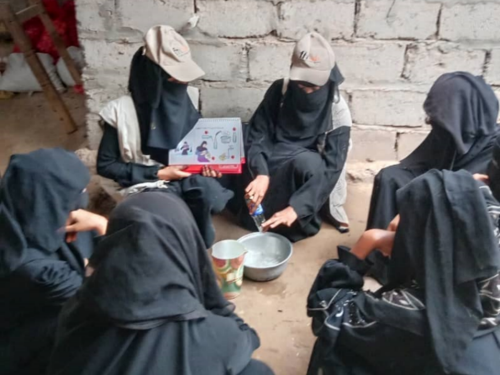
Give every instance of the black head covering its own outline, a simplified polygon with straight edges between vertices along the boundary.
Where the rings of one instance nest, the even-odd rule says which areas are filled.
[[[463,171],[455,172],[433,170],[415,179],[397,192],[397,198],[400,211],[400,222],[396,236],[390,266],[390,286],[400,285],[414,279],[425,291],[425,301],[430,341],[437,360],[446,373],[454,372],[458,364],[478,329],[483,313],[477,281],[485,279],[497,273],[500,265],[498,242],[494,235],[494,229],[487,210],[485,192],[472,177],[470,173]]]
[[[183,321],[204,318],[209,310],[220,315],[226,315],[234,311],[234,306],[225,300],[217,284],[206,248],[192,216],[184,202],[174,195],[157,192],[146,192],[131,197],[118,206],[111,215],[106,236],[100,243],[89,263],[96,268],[94,272],[81,289],[79,297],[83,305],[94,312],[111,320],[114,324],[131,329],[150,329],[169,321]]]
[[[424,110],[429,118],[432,129],[429,135],[424,141],[412,154],[402,161],[402,165],[417,164],[426,164],[430,168],[458,170],[462,168],[469,170],[474,168],[474,161],[490,148],[498,129],[496,122],[498,114],[499,106],[496,96],[490,86],[480,77],[464,72],[455,72],[442,75],[433,85],[424,103]]]
[[[496,139],[494,145],[492,155],[492,159],[489,164],[487,173],[489,178],[489,185],[494,196],[498,200],[500,200],[500,134]]]
[[[129,90],[133,99],[137,112],[141,135],[141,148],[143,153],[150,156],[155,160],[164,164],[168,164],[168,150],[175,149],[179,143],[191,130],[200,118],[200,114],[195,108],[187,92],[188,85],[167,81],[171,76],[158,65],[148,58],[143,52],[143,46],[135,54],[132,60],[129,81]]]
[[[314,138],[331,128],[332,120],[332,115],[331,102],[339,97],[338,88],[344,79],[337,65],[332,69],[328,82],[317,90],[309,94],[305,93],[299,86],[299,81],[290,81],[286,92],[282,102],[279,119],[280,129],[283,137],[289,139],[305,139]]]
[[[424,109],[429,118],[433,127],[438,127],[445,130],[453,139],[458,155],[466,154],[470,150],[476,139],[495,133],[497,128],[496,124],[499,108],[498,100],[491,87],[480,77],[464,72],[456,72],[442,75],[433,85],[424,103]]]
[[[11,156],[9,165],[1,184],[0,201],[3,211],[0,217],[0,277],[7,275],[21,265],[32,248],[43,254],[49,255],[58,250],[64,242],[65,232],[61,230],[64,226],[70,212],[81,207],[83,203],[82,199],[87,194],[82,194],[90,179],[88,170],[75,154],[66,151],[62,149],[41,149],[30,153]]]

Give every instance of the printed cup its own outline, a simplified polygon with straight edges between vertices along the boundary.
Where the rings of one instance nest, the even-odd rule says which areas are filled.
[[[218,283],[226,299],[235,299],[240,293],[243,280],[244,266],[244,260],[246,252],[245,247],[238,242],[233,240],[225,240],[215,244],[212,249],[212,261]]]

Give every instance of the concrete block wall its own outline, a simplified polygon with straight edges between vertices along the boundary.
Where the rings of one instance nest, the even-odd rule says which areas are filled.
[[[205,78],[194,84],[201,90],[200,107],[204,116],[239,116],[246,120],[250,118],[271,82],[287,75],[294,42],[309,30],[318,31],[330,40],[336,54],[339,66],[346,79],[342,91],[350,106],[354,119],[352,161],[399,160],[407,155],[422,141],[429,129],[424,123],[423,102],[432,83],[443,73],[456,70],[464,70],[483,76],[500,93],[500,0],[167,0],[77,0],[80,37],[87,61],[84,77],[88,101],[88,133],[91,148],[97,148],[101,135],[97,122],[99,109],[108,101],[126,92],[130,62],[133,54],[141,46],[143,33],[154,24],[169,24],[180,31],[194,15],[199,16],[198,27],[184,34],[192,48],[193,56],[206,72]]]

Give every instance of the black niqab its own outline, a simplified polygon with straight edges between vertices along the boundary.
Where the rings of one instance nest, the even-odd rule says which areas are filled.
[[[480,77],[464,72],[455,72],[442,75],[433,85],[424,103],[424,109],[431,123],[432,130],[426,139],[414,152],[401,162],[402,165],[409,166],[417,164],[426,164],[429,168],[433,168],[457,170],[468,167],[486,148],[490,147],[499,127],[496,124],[499,108],[498,100],[491,87]]]
[[[499,107],[498,101],[492,89],[481,77],[463,72],[443,74],[435,83],[431,89],[424,103],[425,111],[435,126],[445,129],[453,138],[457,153],[461,155],[468,153],[476,139],[495,133],[497,128],[496,124]]]
[[[331,106],[332,102],[338,94],[338,87],[343,81],[343,77],[336,65],[332,70],[328,82],[317,90],[309,94],[299,87],[300,81],[289,81],[287,90],[282,100],[282,105],[279,114],[277,130],[277,135],[278,141],[286,141],[309,140],[316,141],[317,137],[331,128],[332,118],[332,110]]]
[[[500,200],[500,136],[498,136],[495,141],[493,149],[492,158],[488,166],[487,174],[489,179],[489,185],[491,189],[493,196],[498,200]]]
[[[0,220],[0,277],[6,276],[18,268],[34,249],[42,256],[49,256],[63,246],[65,233],[63,229],[70,212],[79,208],[82,201],[82,193],[90,179],[88,170],[75,154],[66,151],[62,149],[41,149],[30,153],[12,156],[1,185],[0,200],[3,210]]]
[[[425,289],[425,302],[431,346],[441,367],[448,373],[459,370],[456,367],[476,333],[483,315],[477,282],[496,274],[500,265],[500,257],[494,231],[487,208],[484,194],[469,172],[464,171],[454,172],[433,170],[416,179],[409,185],[399,190],[397,195],[401,218],[395,240],[390,266],[390,283],[387,290],[394,286],[402,285],[413,279]]]
[[[145,55],[142,46],[135,54],[132,60],[129,82],[129,90],[134,102],[139,122],[141,137],[141,149],[144,154],[149,155],[155,160],[163,164],[168,165],[168,151],[177,147],[180,141],[189,133],[200,118],[200,114],[195,108],[187,92],[188,85],[169,81],[170,75]]]
[[[82,288],[79,294],[80,303],[97,314],[106,318],[118,326],[133,329],[151,329],[169,321],[182,321],[202,318],[206,316],[207,310],[216,311],[221,315],[229,315],[235,307],[224,299],[217,284],[206,248],[191,214],[186,205],[176,196],[159,192],[146,192],[131,197],[118,206],[111,215],[106,236],[100,243],[90,262],[95,271]]]

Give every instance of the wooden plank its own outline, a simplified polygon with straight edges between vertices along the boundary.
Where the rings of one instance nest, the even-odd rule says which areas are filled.
[[[34,50],[30,40],[25,33],[21,23],[17,19],[15,14],[8,3],[0,3],[0,20],[3,20],[14,40],[24,54],[31,69],[41,86],[52,109],[62,123],[68,133],[72,133],[78,129],[59,93],[55,88],[47,73]]]
[[[17,18],[20,23],[24,23],[26,21],[39,15],[40,11],[40,9],[38,5],[33,5],[29,7],[22,10],[17,13],[16,14]]]
[[[59,34],[55,28],[53,23],[50,17],[47,13],[40,0],[30,0],[30,4],[38,7],[40,11],[39,15],[54,44],[57,49],[60,56],[64,61],[76,85],[82,85],[81,76],[73,60],[67,51],[67,47]]]

